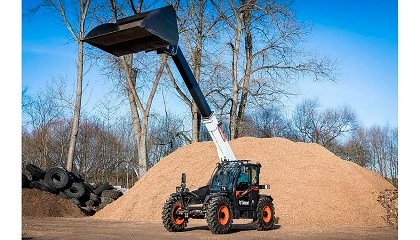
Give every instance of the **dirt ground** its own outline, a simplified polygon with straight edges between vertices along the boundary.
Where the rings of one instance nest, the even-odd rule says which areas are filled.
[[[140,222],[142,221],[122,221],[93,219],[89,217],[83,218],[68,218],[56,217],[42,218],[24,217],[22,220],[22,239],[34,240],[55,239],[90,240],[99,239],[103,240],[110,239],[130,240],[128,239],[155,239],[159,240],[168,239],[237,239],[245,240],[250,239],[271,239],[294,240],[360,240],[364,239],[375,240],[393,240],[398,239],[398,230],[394,228],[333,228],[329,229],[321,228],[312,228],[293,226],[284,226],[276,225],[275,229],[270,231],[256,231],[252,225],[240,220],[234,223],[230,234],[222,235],[217,235],[210,233],[204,220],[191,220],[184,232],[174,233],[168,232],[160,222],[154,221]]]

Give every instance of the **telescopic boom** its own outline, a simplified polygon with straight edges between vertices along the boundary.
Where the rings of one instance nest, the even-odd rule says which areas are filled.
[[[210,108],[181,50],[178,45],[179,38],[177,21],[175,9],[171,6],[168,6],[147,12],[141,13],[125,18],[119,20],[115,23],[108,23],[100,25],[91,30],[86,36],[83,41],[107,52],[115,56],[121,56],[142,51],[155,51],[159,54],[165,53],[171,56],[203,118],[203,122],[209,132],[216,147],[218,155],[220,161],[234,161],[236,158],[216,118],[214,113]]]

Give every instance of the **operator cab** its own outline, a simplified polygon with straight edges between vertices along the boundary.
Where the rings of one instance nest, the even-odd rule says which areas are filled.
[[[240,160],[236,161],[226,161],[218,164],[214,172],[210,186],[210,193],[224,193],[229,195],[234,205],[236,205],[238,210],[249,210],[256,209],[258,202],[260,185],[259,184],[259,175],[261,166],[259,163],[255,164],[250,163],[248,160]]]
[[[259,174],[261,165],[259,163],[255,164],[250,163],[249,160],[238,160],[236,161],[225,161],[218,164],[214,171],[210,187],[210,192],[230,192],[234,190],[245,190],[252,186],[259,186]]]

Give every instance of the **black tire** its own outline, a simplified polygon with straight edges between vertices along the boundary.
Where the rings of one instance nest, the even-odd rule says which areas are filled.
[[[92,200],[97,201],[95,202],[100,202],[100,196],[97,195],[93,193],[90,193],[89,195],[89,199]]]
[[[71,198],[70,200],[75,204],[78,206],[82,206],[82,203],[79,199],[75,198]]]
[[[101,196],[104,197],[108,197],[114,199],[114,200],[120,198],[118,197],[122,196],[122,192],[118,190],[104,190],[103,192],[102,190]]]
[[[68,196],[71,198],[75,198],[78,199],[82,197],[85,193],[86,191],[84,187],[81,183],[77,182],[73,182],[70,187],[64,190],[63,192]]]
[[[22,174],[24,174],[27,178],[29,181],[36,181],[40,179],[33,180],[33,178],[31,174],[25,169],[22,169]]]
[[[46,172],[37,166],[33,164],[29,163],[31,164],[27,164],[25,168],[31,175],[33,179],[33,181],[36,181],[40,179],[43,179],[46,173]]]
[[[184,230],[187,225],[188,219],[183,218],[175,215],[176,211],[181,208],[181,201],[180,197],[169,197],[164,204],[162,211],[162,219],[164,227],[170,232],[180,232]]]
[[[92,199],[90,199],[85,202],[85,203],[87,207],[95,207],[99,206],[99,201],[96,201]]]
[[[208,224],[208,226],[212,233],[217,234],[228,234],[232,226],[233,220],[233,216],[230,201],[226,196],[216,196],[211,199],[208,204],[208,207],[206,219]]]
[[[96,207],[96,211],[102,210],[107,204],[100,203],[98,207]]]
[[[105,206],[113,202],[114,200],[114,199],[107,197],[100,197],[100,203],[96,209],[99,210],[103,209]]]
[[[82,182],[81,182],[88,191],[88,192],[93,193],[94,187],[89,183],[84,181]]]
[[[95,201],[94,201],[91,199],[90,199],[85,202],[86,206],[87,207],[91,207],[95,206]]]
[[[22,188],[30,188],[30,182],[32,182],[28,179],[27,174],[26,176],[23,172],[22,175]]]
[[[114,199],[107,197],[100,197],[100,203],[104,205],[106,205],[111,203],[115,200]]]
[[[257,208],[257,217],[254,222],[255,225],[258,231],[266,231],[272,229],[274,225],[275,215],[275,211],[273,203],[271,198],[266,196],[262,196],[259,200]]]
[[[58,196],[59,196],[64,199],[70,199],[72,198],[68,196],[62,191],[61,190],[58,194]]]
[[[72,172],[68,172],[70,177],[71,178],[73,182],[83,182],[84,180],[79,174]]]
[[[81,211],[86,215],[88,216],[92,216],[97,212],[91,207],[88,206],[84,207],[80,207]]]
[[[49,169],[48,169],[44,177],[44,182],[49,186],[58,190],[64,189],[70,185],[70,177],[68,171],[60,167],[54,167]]]
[[[59,191],[38,181],[33,181],[31,182],[30,183],[30,188],[34,188],[42,191],[48,192],[54,194],[58,194],[59,192]]]
[[[110,187],[109,183],[104,183],[100,184],[97,188],[93,190],[93,194],[94,193],[97,195],[101,195],[101,193],[109,187]]]

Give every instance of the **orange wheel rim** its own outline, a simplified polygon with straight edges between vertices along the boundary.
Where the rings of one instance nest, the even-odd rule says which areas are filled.
[[[172,217],[173,221],[176,225],[180,225],[184,222],[184,218],[178,217],[174,214],[176,213],[178,209],[181,209],[181,205],[179,204],[175,206],[174,207],[172,213]]]
[[[224,206],[222,206],[219,208],[218,215],[218,220],[220,224],[225,225],[228,223],[229,219],[229,211],[228,207]]]
[[[262,220],[267,223],[268,222],[271,220],[271,216],[272,216],[271,210],[269,206],[265,206],[263,209],[263,216]]]

